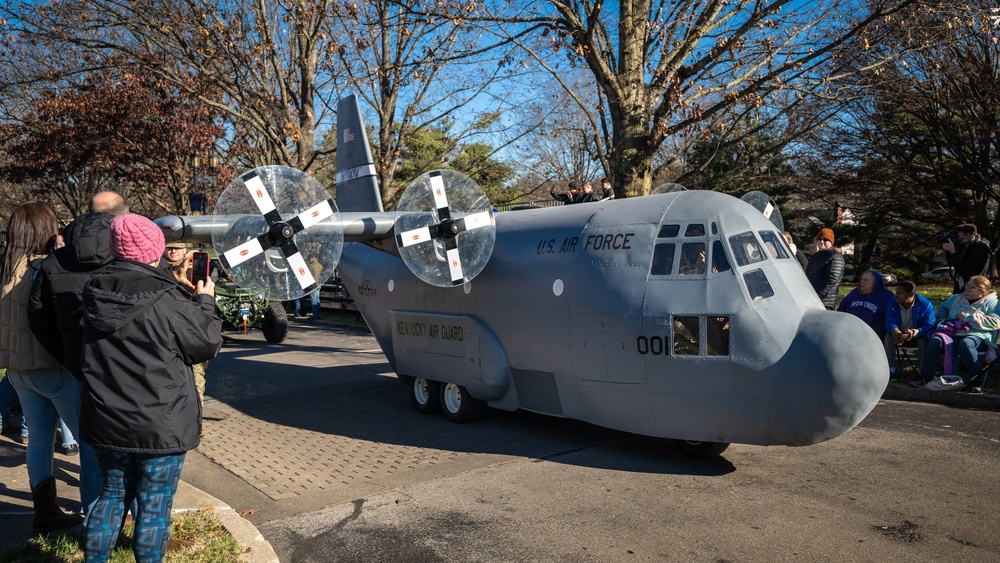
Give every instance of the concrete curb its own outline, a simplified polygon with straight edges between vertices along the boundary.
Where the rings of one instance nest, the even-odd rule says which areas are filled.
[[[263,537],[254,525],[238,514],[235,510],[225,503],[211,495],[187,483],[182,480],[174,500],[173,514],[209,510],[217,517],[225,529],[232,535],[234,539],[244,550],[240,558],[251,563],[279,563],[278,558],[270,543]]]
[[[1000,395],[986,394],[975,394],[952,391],[935,391],[922,387],[914,387],[907,383],[891,382],[883,394],[882,399],[934,403],[951,406],[1000,412]]]

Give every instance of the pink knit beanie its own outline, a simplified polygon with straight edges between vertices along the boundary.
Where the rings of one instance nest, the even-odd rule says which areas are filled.
[[[110,224],[110,248],[112,255],[118,258],[132,259],[147,264],[162,256],[165,246],[165,240],[161,229],[154,223],[148,219],[138,214],[129,214],[115,217]]]

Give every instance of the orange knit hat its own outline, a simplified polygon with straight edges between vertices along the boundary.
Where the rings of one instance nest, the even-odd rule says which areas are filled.
[[[834,233],[832,229],[828,228],[823,228],[817,233],[816,239],[825,239],[829,241],[833,244],[835,239],[834,238]]]

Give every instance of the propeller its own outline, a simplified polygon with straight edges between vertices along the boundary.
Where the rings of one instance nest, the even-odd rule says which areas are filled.
[[[461,173],[450,170],[438,170],[421,175],[405,190],[397,206],[394,230],[399,254],[409,269],[419,278],[429,284],[440,287],[450,287],[464,284],[479,274],[490,258],[495,242],[495,223],[490,202],[476,183]]]
[[[269,298],[273,300],[297,299],[313,291],[334,272],[343,248],[343,229],[335,202],[317,180],[297,169],[283,166],[265,166],[251,170],[233,180],[220,197],[214,211],[216,216],[243,215],[227,231],[213,231],[212,240],[222,266],[237,285],[255,292],[269,290]],[[323,269],[318,280],[311,272],[309,264],[314,258]]]
[[[765,218],[769,219],[776,228],[780,234],[785,230],[782,216],[777,204],[770,196],[763,192],[755,190],[744,194],[740,199],[762,212]]]

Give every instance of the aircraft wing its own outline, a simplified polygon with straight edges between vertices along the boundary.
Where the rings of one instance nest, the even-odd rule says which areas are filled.
[[[154,221],[164,232],[167,242],[180,241],[196,244],[211,245],[213,232],[226,232],[240,219],[252,215],[186,216],[173,215],[159,218]],[[374,242],[386,239],[393,239],[393,227],[396,214],[389,212],[351,212],[339,213],[345,242]],[[322,235],[325,230],[332,233],[340,227],[336,224],[320,223],[309,228]]]

